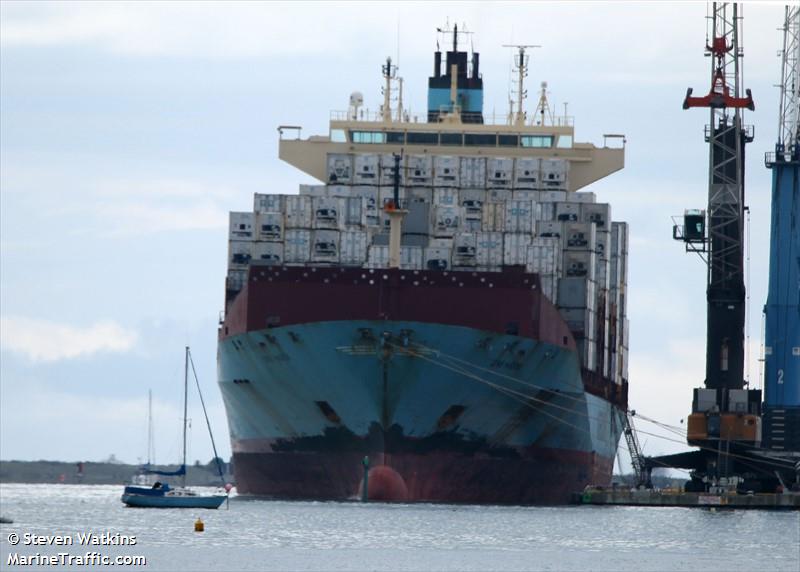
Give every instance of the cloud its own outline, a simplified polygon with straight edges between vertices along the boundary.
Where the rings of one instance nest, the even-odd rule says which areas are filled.
[[[100,352],[124,352],[129,350],[135,345],[138,335],[133,331],[127,330],[112,321],[101,321],[84,328],[44,320],[17,316],[0,317],[0,345],[3,349],[24,355],[33,362],[50,362],[90,355]]]

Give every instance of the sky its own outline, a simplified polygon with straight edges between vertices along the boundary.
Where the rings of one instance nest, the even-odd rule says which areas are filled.
[[[707,4],[698,2],[429,2],[381,3],[177,2],[20,2],[0,1],[0,459],[100,461],[111,456],[134,464],[147,456],[147,391],[153,390],[157,462],[175,462],[179,458],[184,346],[191,346],[220,454],[231,455],[224,409],[216,381],[216,334],[224,299],[228,211],[251,210],[253,193],[291,193],[314,180],[277,159],[278,125],[303,125],[303,135],[327,134],[330,111],[346,109],[350,92],[362,91],[367,108],[377,109],[381,102],[380,67],[390,55],[404,78],[404,101],[413,113],[424,111],[438,27],[448,22],[464,24],[481,59],[486,116],[506,113],[513,52],[502,44],[535,44],[527,86],[532,95],[547,80],[551,106],[575,116],[576,141],[602,144],[604,132],[626,134],[626,168],[591,186],[599,202],[611,202],[613,219],[629,221],[630,408],[675,426],[690,413],[692,388],[703,385],[705,352],[705,271],[702,261],[671,240],[672,217],[707,203],[708,149],[702,138],[708,111],[680,109],[687,86],[704,95],[710,84],[709,59],[704,57]],[[762,159],[777,137],[781,3],[746,3],[742,34],[744,85],[752,90],[757,109],[744,119],[755,127],[756,140],[748,146],[746,192],[749,208],[749,380],[760,389],[761,310],[766,300],[771,176]],[[213,457],[197,398],[190,398],[190,462]],[[685,451],[687,446],[644,433],[673,436],[639,419],[640,441],[648,455]]]

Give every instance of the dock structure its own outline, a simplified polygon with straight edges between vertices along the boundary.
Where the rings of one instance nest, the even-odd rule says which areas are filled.
[[[677,490],[635,489],[610,488],[612,489],[588,489],[575,495],[576,503],[584,505],[668,507],[692,507],[746,509],[775,509],[800,510],[800,493],[773,493],[743,494],[731,493],[713,494],[705,492],[688,492]]]

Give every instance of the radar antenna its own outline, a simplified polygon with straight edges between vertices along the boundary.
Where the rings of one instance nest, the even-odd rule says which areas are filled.
[[[508,118],[510,123],[516,125],[524,125],[525,121],[525,115],[523,111],[523,100],[527,97],[527,93],[524,88],[524,80],[528,73],[528,69],[529,55],[525,53],[527,48],[541,48],[541,45],[504,44],[502,47],[510,47],[518,49],[518,53],[514,60],[514,70],[518,73],[517,82],[517,100],[516,98],[517,110],[513,117]]]
[[[541,88],[540,97],[534,115],[534,120],[536,124],[541,126],[548,125],[548,120],[550,125],[554,125],[555,122],[553,113],[549,106],[547,95],[547,89],[548,85],[546,81],[541,81]]]

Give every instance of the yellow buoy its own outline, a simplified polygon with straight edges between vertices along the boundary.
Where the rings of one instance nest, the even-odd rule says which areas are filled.
[[[194,524],[194,531],[197,532],[203,532],[204,530],[204,524],[202,520],[198,517]]]

